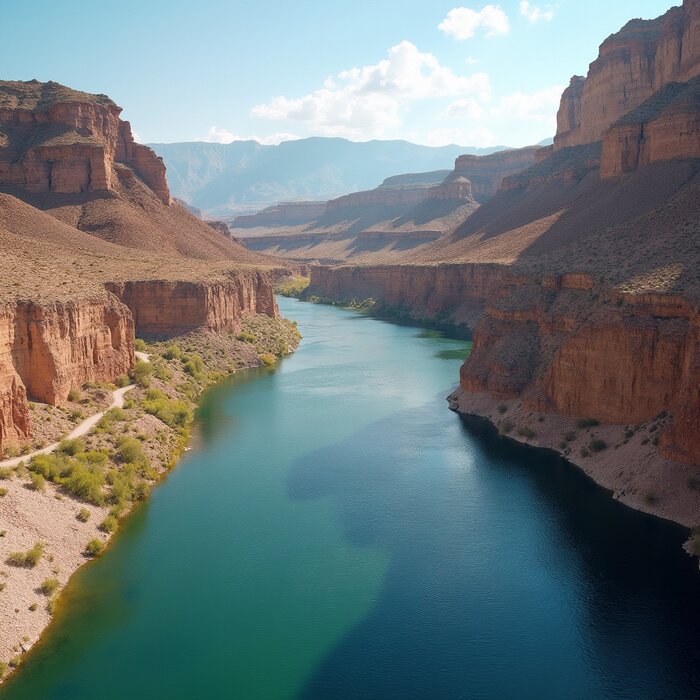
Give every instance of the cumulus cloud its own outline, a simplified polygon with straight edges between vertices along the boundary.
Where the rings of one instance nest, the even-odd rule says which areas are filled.
[[[215,126],[210,126],[206,136],[202,137],[196,137],[195,141],[214,143],[228,144],[237,141],[241,141],[254,140],[264,145],[276,145],[284,141],[296,140],[300,138],[297,134],[282,132],[273,133],[266,136],[241,136],[222,128]]]
[[[557,85],[532,93],[517,92],[500,98],[498,106],[491,111],[495,115],[506,115],[516,119],[527,119],[555,125],[555,119],[564,85]]]
[[[554,10],[550,5],[544,8],[534,5],[526,0],[522,0],[519,4],[520,14],[530,22],[535,23],[539,21],[551,21],[554,16]]]
[[[491,37],[508,34],[510,28],[508,16],[499,6],[488,4],[478,11],[464,7],[458,7],[449,11],[446,17],[438,26],[440,30],[458,40],[465,40],[474,37],[478,29],[483,29],[487,37]]]
[[[387,58],[368,66],[351,68],[326,79],[322,88],[298,98],[276,97],[265,103],[254,106],[251,113],[254,117],[277,120],[289,119],[305,123],[314,132],[329,136],[345,136],[351,138],[365,138],[380,137],[388,130],[402,126],[401,110],[413,101],[471,95],[479,99],[488,99],[491,89],[488,75],[482,72],[466,76],[456,74],[449,68],[442,65],[433,54],[420,52],[412,42],[404,41],[388,50]]]

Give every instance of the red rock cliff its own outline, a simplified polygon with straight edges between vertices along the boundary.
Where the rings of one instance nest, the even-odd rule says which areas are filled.
[[[55,83],[0,81],[0,184],[17,185],[33,192],[52,191],[62,193],[94,192],[112,189],[114,180],[112,167],[115,162],[126,164],[167,204],[171,202],[163,161],[150,148],[134,142],[129,123],[120,120],[121,108],[104,96],[77,92]]]
[[[598,58],[591,64],[585,81],[575,76],[570,86],[563,94],[557,120],[558,128],[555,140],[555,149],[585,144],[599,141],[607,129],[620,118],[640,105],[670,81],[685,82],[700,74],[700,0],[684,0],[682,7],[673,7],[665,15],[653,20],[632,20],[619,32],[611,36],[601,45]]]
[[[106,284],[107,288],[121,300],[133,313],[137,333],[149,336],[175,336],[199,329],[218,331],[239,330],[242,317],[253,314],[263,314],[274,317],[278,314],[271,278],[268,273],[251,271],[237,275],[229,281],[204,283],[179,281],[135,281]]]
[[[129,370],[134,356],[134,333],[133,320],[130,311],[111,294],[98,298],[41,304],[23,301],[7,304],[0,312],[0,454],[4,446],[28,437],[30,429],[26,397],[55,405],[65,401],[71,388],[80,386],[88,381],[110,381]]]

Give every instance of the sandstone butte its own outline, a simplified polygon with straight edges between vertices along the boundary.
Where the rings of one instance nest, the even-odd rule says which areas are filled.
[[[21,446],[31,440],[28,399],[59,405],[66,401],[70,389],[89,381],[112,380],[128,371],[134,360],[134,334],[169,336],[197,329],[236,330],[244,316],[251,314],[277,315],[271,278],[281,270],[279,263],[245,249],[230,237],[226,226],[216,228],[199,221],[170,197],[163,162],[148,148],[134,141],[129,124],[119,118],[121,109],[106,96],[81,93],[55,83],[0,81],[0,299],[0,455],[8,446]]]
[[[460,389],[450,400],[460,412],[487,417],[519,439],[559,450],[630,505],[694,527],[700,523],[700,494],[696,488],[700,458],[700,58],[700,0],[686,0],[655,21],[634,20],[604,42],[585,79],[576,76],[562,96],[554,145],[526,155],[530,163],[507,174],[491,197],[481,190],[481,206],[436,241],[358,265],[312,266],[309,293],[337,300],[374,298],[389,308],[408,310],[414,318],[451,320],[474,330],[473,351],[461,370]],[[486,160],[472,156],[458,159],[454,176],[467,174],[470,180],[491,171]],[[587,442],[598,436],[608,447],[591,455]],[[576,438],[566,444],[562,434],[576,432]],[[523,154],[507,153],[498,157],[518,159]]]

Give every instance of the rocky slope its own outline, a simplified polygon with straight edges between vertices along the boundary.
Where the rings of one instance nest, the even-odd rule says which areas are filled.
[[[457,410],[485,416],[518,439],[559,450],[630,505],[694,526],[700,521],[700,494],[696,487],[700,456],[700,380],[699,368],[700,269],[700,153],[698,149],[698,87],[700,2],[688,1],[652,22],[634,21],[604,43],[586,81],[575,79],[563,95],[555,147],[537,152],[533,167],[505,178],[498,193],[451,232],[398,265],[313,268],[309,293],[342,300],[373,298],[392,308],[419,318],[453,319],[474,331],[474,348],[462,369],[460,389],[451,400]]]
[[[110,381],[128,372],[134,360],[134,333],[169,336],[197,329],[216,331],[239,329],[242,317],[253,314],[278,315],[271,282],[280,264],[245,249],[224,232],[196,219],[170,197],[163,162],[148,148],[134,142],[128,123],[118,119],[121,109],[104,95],[87,95],[54,83],[0,82],[0,192],[0,300],[0,456],[6,447],[24,444],[32,437],[27,400],[61,405],[71,389],[87,382]]]

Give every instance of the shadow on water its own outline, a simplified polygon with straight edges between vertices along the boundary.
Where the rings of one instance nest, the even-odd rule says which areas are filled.
[[[299,698],[608,698],[687,698],[700,696],[700,581],[695,562],[681,551],[685,529],[632,510],[616,502],[584,474],[554,454],[502,440],[490,426],[461,419],[445,422],[443,397],[423,409],[396,413],[342,442],[307,455],[291,468],[287,491],[291,499],[333,498],[346,536],[352,543],[377,547],[390,553],[391,562],[382,590],[369,614],[331,650],[310,679]],[[399,435],[406,439],[401,445],[387,444]]]

